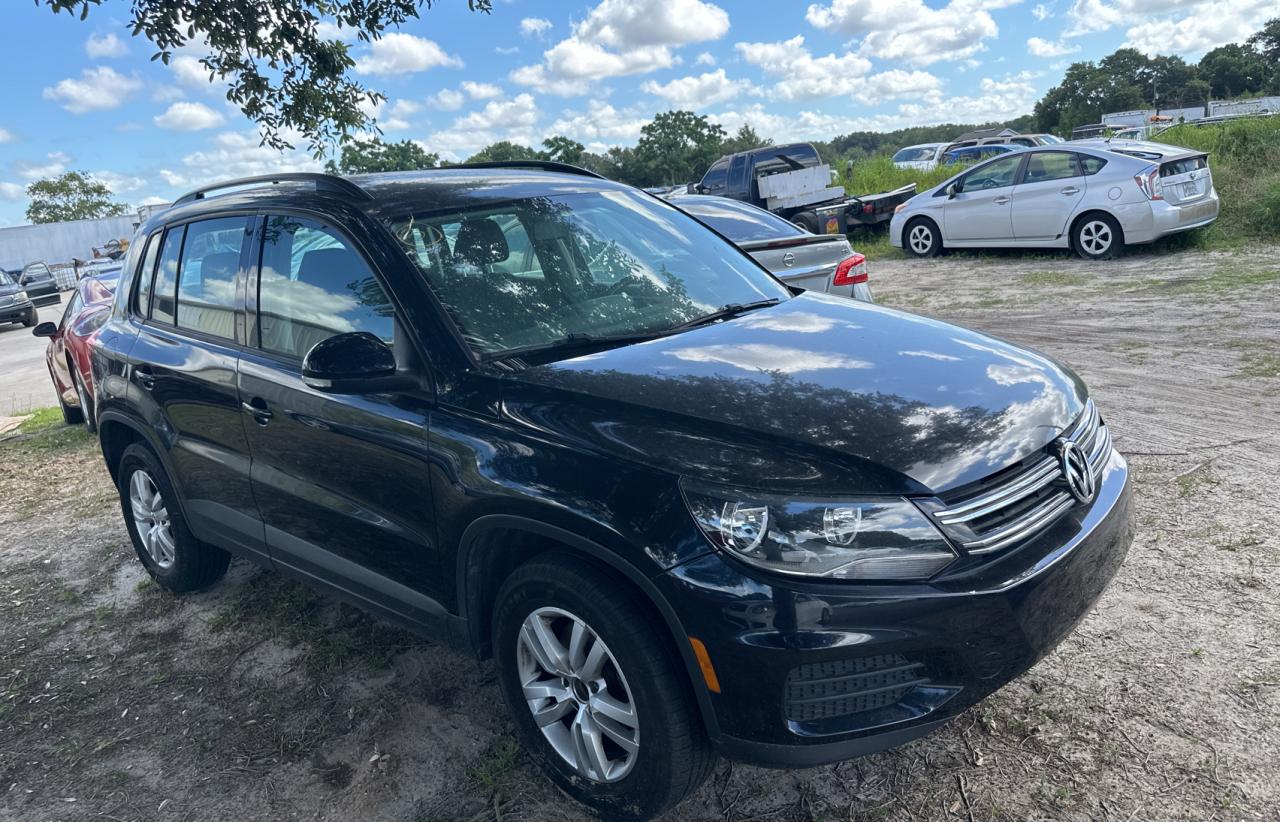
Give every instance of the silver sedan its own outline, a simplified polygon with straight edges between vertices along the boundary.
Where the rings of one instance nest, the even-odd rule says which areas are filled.
[[[1000,247],[1041,247],[1072,248],[1082,257],[1099,260],[1115,256],[1126,245],[1148,243],[1170,234],[1207,225],[1218,217],[1219,203],[1205,153],[1158,143],[1092,141],[1032,148],[981,163],[920,194],[898,208],[890,225],[890,243],[918,257],[935,256],[945,248]]]
[[[669,196],[668,201],[727,238],[787,284],[809,290],[874,302],[869,286],[865,256],[854,251],[843,235],[814,235],[774,214],[747,203],[719,196],[690,194]]]

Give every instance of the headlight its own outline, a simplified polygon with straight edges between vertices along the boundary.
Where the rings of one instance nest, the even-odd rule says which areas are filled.
[[[24,301],[28,299],[28,294],[24,291],[18,291],[13,296],[15,301],[19,302]]]
[[[931,577],[956,559],[956,554],[932,523],[911,503],[903,498],[803,499],[761,494],[757,492],[686,482],[682,487],[693,518],[710,541],[748,563],[777,572],[834,579],[866,580],[921,579]]]

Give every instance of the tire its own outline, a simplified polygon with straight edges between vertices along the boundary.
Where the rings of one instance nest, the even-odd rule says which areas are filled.
[[[565,793],[609,819],[648,819],[680,803],[705,780],[717,760],[704,734],[682,669],[672,651],[629,591],[598,570],[564,555],[536,559],[513,572],[498,594],[492,630],[499,680],[522,742],[550,779]],[[592,747],[604,756],[578,756],[577,739],[598,740]],[[526,683],[547,683],[548,695],[526,699]],[[568,677],[547,673],[552,666],[547,647],[560,649],[558,672],[571,672]],[[544,645],[536,641],[535,624],[549,631],[555,642]],[[577,653],[568,652],[576,629],[585,638]],[[544,711],[543,729],[535,719],[534,710]],[[636,744],[633,752],[619,744],[619,739]],[[612,719],[630,715],[635,725]],[[577,768],[571,760],[597,764]],[[574,728],[587,727],[587,734],[575,735]],[[543,650],[541,663],[535,646]]]
[[[942,252],[942,239],[937,225],[931,220],[927,218],[916,218],[907,224],[903,231],[903,248],[911,255],[922,258],[936,257]]]
[[[81,408],[69,406],[63,401],[61,392],[58,388],[58,383],[53,374],[52,367],[50,367],[50,375],[54,385],[55,390],[58,394],[58,400],[63,419],[65,425],[77,425],[84,422],[84,417]]]
[[[125,522],[136,553],[156,583],[176,593],[183,593],[208,587],[225,575],[230,561],[229,553],[194,538],[177,501],[176,494],[164,468],[148,446],[133,442],[122,454],[117,473],[118,485]],[[150,492],[159,496],[159,506],[155,504]],[[139,499],[135,510],[135,483]]]
[[[1082,215],[1072,228],[1071,240],[1073,248],[1080,257],[1087,260],[1099,260],[1112,259],[1120,253],[1124,244],[1123,233],[1117,221],[1109,215],[1098,212]]]
[[[819,219],[816,213],[809,211],[804,211],[793,216],[791,221],[800,228],[812,234],[819,234]]]
[[[83,382],[78,369],[73,361],[68,361],[69,368],[79,401],[80,414],[87,429],[90,433],[96,433],[96,419],[94,401]]]
[[[37,324],[38,318],[38,313],[33,309],[21,322],[24,327],[33,327]]]

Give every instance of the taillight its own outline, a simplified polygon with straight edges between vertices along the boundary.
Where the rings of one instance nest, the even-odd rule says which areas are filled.
[[[1138,186],[1149,200],[1164,200],[1163,195],[1162,184],[1160,180],[1160,173],[1158,168],[1152,168],[1148,171],[1135,175],[1134,179]]]
[[[840,262],[836,269],[833,280],[833,286],[845,286],[859,284],[868,282],[868,276],[865,255],[856,253]]]

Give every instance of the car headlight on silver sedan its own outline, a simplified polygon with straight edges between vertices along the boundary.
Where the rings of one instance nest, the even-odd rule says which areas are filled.
[[[842,580],[920,580],[935,575],[958,557],[949,544],[928,518],[907,499],[892,497],[836,499],[806,499],[686,481],[682,486],[692,517],[711,543],[750,564],[779,573]]]
[[[28,296],[27,292],[23,291],[17,291],[13,296],[13,300],[16,302],[22,302],[27,300]]]

